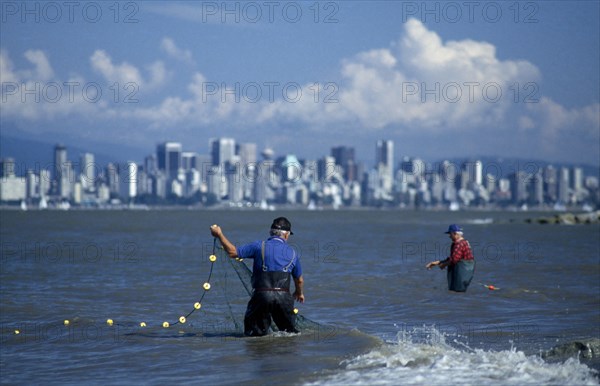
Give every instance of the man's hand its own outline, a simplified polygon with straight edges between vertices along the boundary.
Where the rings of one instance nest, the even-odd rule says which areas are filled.
[[[215,224],[210,227],[210,229],[211,235],[214,237],[220,238],[221,234],[222,236],[222,231],[220,227],[216,224]]]
[[[210,227],[210,231],[212,236],[219,239],[220,242],[224,249],[231,258],[235,258],[239,256],[237,256],[237,250],[234,244],[233,244],[227,239],[223,233],[221,228],[216,224],[215,224]]]
[[[298,291],[295,291],[293,295],[296,301],[301,302],[299,303],[304,303],[305,298],[303,293],[298,293]]]
[[[440,261],[438,260],[439,261],[434,261],[427,264],[426,267],[428,270],[432,268],[434,266],[440,265]]]
[[[294,299],[300,303],[304,303],[305,298],[303,292],[304,281],[303,276],[301,276],[297,278],[294,278],[295,286],[295,291],[293,295]]]

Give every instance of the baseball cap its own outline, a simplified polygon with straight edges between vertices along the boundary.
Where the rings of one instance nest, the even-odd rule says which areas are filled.
[[[289,231],[293,236],[293,232],[291,230],[291,224],[287,218],[283,217],[279,217],[275,219],[274,219],[272,224],[270,228],[274,230],[278,230]]]
[[[451,224],[449,227],[447,232],[444,233],[448,234],[451,233],[462,232],[463,230],[461,227],[456,224]]]

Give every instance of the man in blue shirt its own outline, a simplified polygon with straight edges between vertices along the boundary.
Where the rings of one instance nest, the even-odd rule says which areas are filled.
[[[295,326],[294,299],[302,303],[304,302],[302,269],[297,252],[287,244],[288,237],[293,234],[291,230],[291,223],[284,217],[278,217],[273,221],[270,231],[270,237],[265,241],[258,241],[244,245],[238,248],[227,239],[218,225],[214,225],[210,228],[212,236],[218,238],[226,251],[231,258],[253,258],[252,286],[254,290],[251,298],[248,304],[244,320],[244,333],[248,336],[261,336],[267,334],[272,320],[280,331],[297,333]],[[290,292],[290,278],[293,278],[295,285],[295,291],[292,296]]]

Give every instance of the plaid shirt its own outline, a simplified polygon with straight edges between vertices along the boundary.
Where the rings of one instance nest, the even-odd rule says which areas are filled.
[[[448,258],[448,262],[452,265],[456,264],[461,260],[473,260],[474,258],[468,241],[464,239],[452,243],[451,250],[451,254]]]

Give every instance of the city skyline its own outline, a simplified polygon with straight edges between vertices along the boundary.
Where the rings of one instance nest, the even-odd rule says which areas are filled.
[[[37,164],[23,173],[17,159],[4,157],[1,161],[0,202],[19,202],[23,205],[33,204],[45,209],[49,205],[64,209],[73,205],[87,207],[112,207],[123,205],[166,205],[181,204],[205,207],[227,204],[235,207],[252,206],[264,209],[276,205],[289,205],[311,209],[324,206],[336,209],[343,207],[381,207],[455,209],[473,206],[483,208],[514,206],[558,209],[578,205],[589,211],[600,204],[599,175],[595,169],[590,176],[579,166],[569,167],[529,162],[504,171],[501,164],[474,159],[455,162],[448,160],[432,163],[417,157],[395,156],[393,140],[379,140],[374,144],[375,164],[370,166],[356,159],[355,148],[347,146],[336,146],[317,159],[302,159],[293,154],[277,153],[275,149],[266,148],[259,153],[255,143],[238,143],[234,138],[221,137],[209,139],[207,153],[188,151],[179,142],[169,141],[156,144],[154,152],[149,152],[143,161],[111,162],[103,166],[95,161],[95,154],[88,152],[80,153],[78,162],[68,155],[68,148],[62,144],[54,145],[54,162],[44,165]]]
[[[188,147],[183,143],[171,140],[159,141],[149,148],[141,150],[134,155],[123,155],[119,156],[111,155],[107,152],[97,151],[93,149],[80,147],[72,144],[61,142],[49,143],[51,142],[22,141],[12,138],[10,139],[16,142],[9,147],[1,145],[0,159],[13,158],[16,162],[17,174],[24,175],[28,169],[39,169],[45,166],[59,164],[56,159],[55,146],[61,146],[71,150],[67,153],[69,162],[78,162],[84,154],[93,154],[97,164],[103,167],[108,163],[121,164],[131,161],[142,165],[145,158],[151,154],[156,154],[156,150],[159,146],[170,143],[181,147],[181,153],[193,153],[205,156],[212,160],[211,142],[215,139],[222,138],[230,138],[239,145],[238,139],[225,136],[208,139],[204,149],[197,149]],[[420,154],[405,153],[392,150],[394,169],[406,158],[415,159],[422,159],[428,165],[438,165],[445,161],[449,161],[460,164],[471,161],[484,160],[484,162],[501,164],[506,161],[508,165],[515,164],[506,168],[506,172],[500,172],[504,175],[520,170],[521,167],[530,169],[550,165],[561,167],[582,167],[588,170],[588,174],[600,176],[600,166],[591,163],[577,162],[555,162],[551,160],[530,158],[525,155],[510,157],[499,154],[484,155],[480,154],[467,155],[454,157],[429,159]],[[394,141],[387,139],[374,139],[370,145],[371,149],[370,155],[359,152],[356,147],[346,144],[337,143],[325,145],[328,155],[336,151],[343,157],[347,156],[344,152],[350,150],[354,161],[373,167],[378,163],[377,159],[379,152],[379,142],[392,142],[392,149],[395,145]],[[323,157],[325,153],[320,154],[315,157],[308,157],[305,153],[299,152],[287,153],[268,147],[261,148],[256,144],[250,144],[255,146],[255,151],[258,156],[266,150],[272,152],[272,158],[276,155],[280,157],[292,155],[300,160],[315,159]],[[34,150],[35,155],[20,156],[23,146],[27,146],[31,143],[35,143]]]
[[[329,146],[351,146],[360,154],[372,154],[371,143],[382,137],[394,141],[397,153],[432,159],[490,156],[540,159],[555,163],[600,165],[599,26],[597,2],[487,2],[476,3],[436,2],[195,2],[57,3],[4,1],[2,7],[0,66],[2,73],[1,137],[73,144],[102,154],[104,149],[135,156],[156,143],[170,140],[180,142],[192,149],[204,149],[208,138],[225,136],[313,158],[329,151]]]

